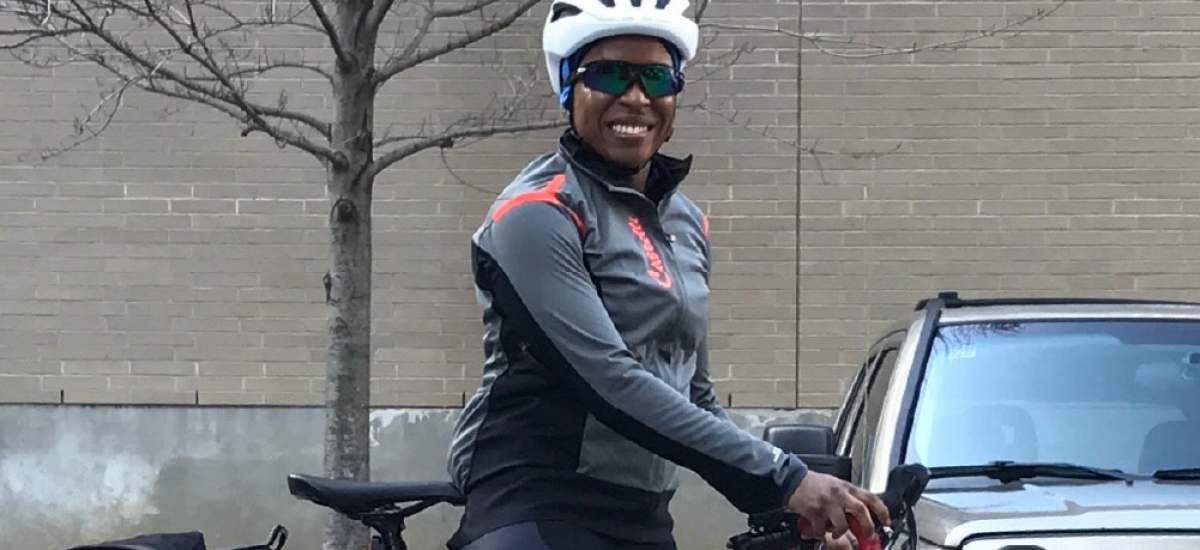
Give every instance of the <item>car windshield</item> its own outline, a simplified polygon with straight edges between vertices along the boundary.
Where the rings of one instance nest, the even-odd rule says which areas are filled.
[[[1148,475],[1159,469],[1200,467],[1200,340],[1200,321],[1159,320],[1099,321],[1039,321],[1012,323],[961,324],[942,327],[936,336],[921,387],[904,461],[920,462],[929,467],[975,465],[998,461],[1067,463]]]

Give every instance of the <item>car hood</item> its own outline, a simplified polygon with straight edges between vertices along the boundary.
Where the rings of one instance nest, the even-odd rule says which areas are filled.
[[[956,549],[967,539],[982,535],[1061,532],[1066,531],[1133,530],[1176,531],[1195,534],[1189,548],[1200,548],[1200,481],[1172,482],[1150,480],[1102,482],[1048,481],[1037,483],[1018,482],[965,489],[943,489],[932,483],[915,510],[920,537],[930,542]],[[963,486],[974,481],[963,480]]]

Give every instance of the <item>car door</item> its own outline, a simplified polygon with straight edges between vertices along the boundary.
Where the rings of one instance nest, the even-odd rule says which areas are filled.
[[[842,456],[848,456],[851,439],[854,435],[857,427],[861,424],[862,405],[865,397],[864,382],[874,370],[874,364],[877,357],[877,350],[872,350],[859,368],[851,383],[834,428],[835,446],[835,452]],[[852,469],[852,478],[854,473]]]
[[[864,465],[869,464],[875,450],[874,444],[879,426],[883,402],[895,368],[897,358],[904,339],[904,331],[889,333],[876,343],[855,378],[855,382],[848,397],[835,434],[839,443],[839,453],[851,459],[851,482],[857,485],[864,485],[870,480],[864,476]]]

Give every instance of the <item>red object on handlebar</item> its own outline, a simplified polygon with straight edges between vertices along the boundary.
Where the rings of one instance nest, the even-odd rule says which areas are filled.
[[[858,542],[858,550],[881,550],[881,541],[875,532],[868,534],[853,516],[846,515],[846,518],[849,529],[851,533]],[[801,533],[812,533],[813,536],[820,536],[824,534],[813,533],[812,525],[806,518],[800,517],[798,527]]]
[[[869,536],[860,524],[852,516],[847,516],[847,520],[849,528],[853,535],[859,542],[858,550],[881,550],[881,542],[877,534],[872,532]]]

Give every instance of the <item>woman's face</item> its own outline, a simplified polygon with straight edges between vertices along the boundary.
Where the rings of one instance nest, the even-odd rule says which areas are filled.
[[[630,169],[642,169],[671,134],[676,110],[676,95],[667,95],[656,98],[649,98],[639,82],[635,82],[622,95],[614,95],[589,88],[582,82],[577,82],[573,91],[573,122],[580,135],[593,149],[612,162]],[[581,67],[598,60],[612,60],[635,64],[654,64],[672,67],[672,57],[666,48],[658,39],[640,36],[620,36],[605,39],[593,45],[581,61]]]

